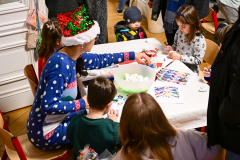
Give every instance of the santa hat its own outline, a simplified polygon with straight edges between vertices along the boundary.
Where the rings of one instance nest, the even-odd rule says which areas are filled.
[[[62,43],[66,46],[72,46],[87,43],[91,41],[99,34],[100,34],[100,28],[97,21],[93,21],[89,16],[84,5],[82,5],[76,10],[72,12],[68,12],[63,14],[58,14],[57,17],[59,21],[63,34],[62,39]]]

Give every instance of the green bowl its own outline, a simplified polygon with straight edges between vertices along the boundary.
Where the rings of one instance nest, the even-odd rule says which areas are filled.
[[[123,90],[128,93],[138,93],[142,92],[147,91],[154,81],[156,76],[156,74],[155,69],[150,68],[149,66],[138,64],[127,64],[125,65],[120,65],[120,67],[116,69],[115,69],[113,74],[114,76],[114,80],[119,87]],[[137,73],[138,75],[142,75],[144,77],[149,77],[149,81],[135,82],[123,80],[125,79],[125,73],[127,73],[131,75]]]

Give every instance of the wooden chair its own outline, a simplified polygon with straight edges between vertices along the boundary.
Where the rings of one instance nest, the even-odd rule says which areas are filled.
[[[218,45],[214,42],[208,39],[206,39],[206,46],[207,44],[206,49],[206,51],[204,56],[203,61],[208,63],[208,64],[212,65],[220,49]]]
[[[62,149],[53,151],[46,151],[38,149],[34,146],[31,143],[28,139],[27,135],[26,134],[18,137],[12,135],[8,129],[6,128],[7,126],[0,110],[0,134],[4,142],[7,155],[11,160],[58,160],[62,160],[66,158],[68,153],[67,152],[67,148]],[[2,157],[2,160],[6,160],[7,159],[6,155],[5,157]]]
[[[214,159],[212,160],[225,160],[226,149],[222,148],[221,149],[221,150],[218,156]]]
[[[205,66],[206,67],[211,67],[211,66],[213,63],[220,49],[218,45],[214,42],[208,39],[206,39],[206,51],[204,56],[203,61],[199,66],[200,67],[199,76],[203,81],[207,83],[207,81],[205,81],[203,74],[203,72],[202,72]]]
[[[27,65],[24,69],[24,73],[28,80],[31,87],[32,92],[34,97],[35,97],[37,89],[38,83],[37,75],[36,74],[32,64]]]
[[[202,25],[204,29],[205,29],[212,34],[216,34],[215,33],[219,24],[224,23],[224,21],[219,21],[218,23],[217,19],[217,15],[216,11],[215,11],[211,8],[209,8],[209,13],[207,17],[203,18],[203,21]]]

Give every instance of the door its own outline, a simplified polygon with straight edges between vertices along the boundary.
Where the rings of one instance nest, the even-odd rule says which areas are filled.
[[[34,98],[31,91],[30,86],[24,74],[24,67],[28,64],[33,64],[36,70],[37,68],[37,57],[32,50],[27,49],[26,47],[27,27],[25,26],[25,22],[29,13],[28,0],[21,0],[23,1],[15,0],[0,0],[0,110],[3,112],[8,112],[14,110],[31,105],[32,105],[33,99]],[[45,4],[43,0],[39,0],[39,8],[42,12],[46,13],[46,9]],[[32,2],[33,6],[35,4]]]

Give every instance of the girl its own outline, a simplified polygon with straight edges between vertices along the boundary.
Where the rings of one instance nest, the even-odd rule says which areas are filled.
[[[27,133],[29,139],[36,148],[47,150],[52,150],[64,147],[66,144],[70,143],[66,135],[67,128],[73,116],[77,114],[83,114],[88,106],[85,95],[82,99],[75,99],[77,93],[76,76],[76,61],[80,55],[83,59],[85,64],[85,68],[90,69],[105,67],[110,65],[113,63],[120,63],[126,60],[136,60],[144,63],[143,59],[144,57],[149,64],[150,62],[149,58],[143,53],[126,52],[111,54],[104,54],[100,55],[89,53],[82,53],[85,52],[90,52],[100,31],[98,23],[90,19],[84,6],[78,8],[75,12],[70,12],[58,15],[58,19],[63,33],[62,41],[65,46],[55,51],[51,57],[47,61],[42,73],[35,98],[27,122]]]
[[[218,145],[214,146],[210,149],[207,148],[207,141],[206,136],[201,135],[197,132],[188,130],[186,131],[174,128],[168,121],[165,116],[161,108],[152,96],[144,92],[141,93],[133,94],[127,100],[123,108],[120,122],[120,136],[123,143],[124,144],[122,148],[112,160],[146,160],[150,159],[165,160],[198,160],[202,159],[206,160],[210,160],[214,158],[219,154],[220,150],[220,146]]]
[[[175,60],[179,60],[181,61],[190,68],[193,72],[198,73],[199,73],[199,67],[198,65],[202,62],[206,49],[206,43],[205,39],[203,35],[203,29],[196,10],[193,6],[189,5],[182,5],[184,6],[180,7],[176,13],[175,19],[179,27],[175,35],[174,42],[175,43],[171,46],[166,46],[165,49],[166,53],[167,51],[169,57]],[[170,51],[174,51],[175,52],[170,52]]]
[[[53,18],[51,19],[50,19],[44,24],[41,37],[42,37],[42,41],[40,46],[38,50],[38,72],[39,78],[40,78],[42,71],[45,65],[45,64],[49,58],[54,52],[57,49],[63,46],[62,41],[61,43],[62,31],[57,18]]]

